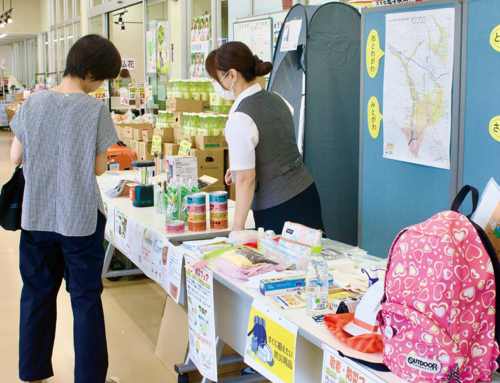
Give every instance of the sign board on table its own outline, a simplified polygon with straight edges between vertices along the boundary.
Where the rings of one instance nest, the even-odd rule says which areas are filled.
[[[188,304],[189,339],[190,349],[189,356],[201,374],[208,379],[216,382],[218,377],[217,370],[217,357],[215,337],[214,291],[213,290],[213,272],[206,268],[198,268],[193,270],[189,269],[186,270],[186,280]]]
[[[386,383],[386,381],[380,378],[365,368],[346,357],[340,356],[338,352],[327,345],[323,345],[324,352],[321,383]]]
[[[296,344],[298,329],[296,325],[283,317],[275,311],[266,306],[258,300],[254,300],[251,311],[248,326],[244,362],[248,365],[273,382],[284,383],[290,383],[294,382],[294,375],[296,363]]]

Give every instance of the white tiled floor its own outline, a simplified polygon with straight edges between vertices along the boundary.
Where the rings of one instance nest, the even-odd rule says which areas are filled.
[[[110,364],[108,375],[121,377],[121,383],[170,383],[178,381],[154,354],[166,293],[154,282],[148,279],[129,281],[110,282],[104,278],[104,291],[102,297],[105,314]],[[22,283],[18,269],[18,259],[19,232],[7,232],[0,228],[0,382],[18,382],[18,340],[19,302]],[[72,314],[69,297],[64,288],[64,282],[58,298],[58,314],[57,331],[53,357],[54,377],[49,379],[49,383],[73,383],[74,354],[73,347]],[[12,175],[14,168],[10,161],[9,153],[13,136],[6,132],[0,132],[0,185],[4,184]]]

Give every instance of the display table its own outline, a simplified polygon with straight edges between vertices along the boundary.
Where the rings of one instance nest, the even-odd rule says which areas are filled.
[[[245,281],[228,277],[220,272],[216,267],[210,267],[214,272],[214,309],[217,314],[215,320],[216,335],[241,355],[245,354],[247,328],[253,301],[258,299],[271,310],[278,311],[277,307],[259,292],[250,291],[245,285]],[[376,362],[380,360],[380,355],[363,354],[354,350],[346,352],[344,347],[340,347],[341,343],[325,328],[306,315],[305,310],[279,311],[279,314],[298,326],[298,333],[296,351],[295,382],[320,383],[323,357],[322,345],[326,344],[335,349],[343,348],[344,355],[357,359],[369,360]],[[173,243],[188,240],[204,239],[227,235],[231,230],[209,230],[198,233],[187,232],[175,235],[166,235],[163,216],[154,214],[153,208],[134,208],[129,198],[110,198],[103,194],[103,200],[117,209],[139,221],[147,227],[165,236]],[[120,178],[131,179],[129,175],[100,177],[98,183],[103,191],[115,186]],[[399,383],[405,381],[389,372],[378,372],[360,365],[361,369],[367,369],[386,382]],[[231,202],[229,208],[229,228],[234,220],[235,203]],[[189,258],[196,259],[195,255],[189,250],[182,246],[182,252]],[[254,227],[253,216],[249,216],[246,227]],[[492,382],[500,383],[500,376],[495,372]],[[185,291],[187,286],[183,285],[181,290]],[[118,250],[125,252],[124,248]]]

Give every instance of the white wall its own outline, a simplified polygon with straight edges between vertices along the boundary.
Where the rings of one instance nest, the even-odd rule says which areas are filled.
[[[248,4],[247,0],[228,0],[228,23],[229,41],[234,41],[233,32],[233,23],[237,21],[238,18],[245,17],[249,16],[248,11]]]
[[[173,52],[173,62],[171,62],[170,78],[174,79],[178,79],[182,78],[182,60],[183,62],[182,51],[183,53],[182,44],[181,32],[182,24],[181,20],[182,18],[182,5],[180,0],[176,2],[170,2],[169,16],[170,38],[170,43],[173,44],[174,49]]]
[[[203,16],[203,15],[212,13],[211,12],[211,0],[193,0],[193,17]]]
[[[12,73],[13,67],[13,50],[12,45],[0,45],[0,59],[6,61],[6,68],[4,72],[7,73]]]
[[[126,32],[122,33],[120,25],[114,24],[112,16],[110,16],[110,40],[114,43],[122,58],[131,58],[135,59],[136,71],[130,71],[131,77],[135,79],[137,83],[145,83],[144,74],[145,70],[144,65],[144,46],[145,40],[143,28],[143,7],[142,3],[127,8],[128,12],[124,14],[123,19],[125,22],[125,26]],[[126,22],[140,22],[140,24],[129,24]],[[118,21],[118,15],[113,19]],[[112,14],[119,12],[113,12]]]
[[[50,23],[49,16],[50,4],[49,0],[40,0],[40,16],[41,20],[40,25],[40,31],[38,32],[47,32],[49,29]]]
[[[15,21],[2,29],[2,33],[18,32],[19,33],[40,33],[41,29],[41,8],[42,2],[38,0],[12,0],[12,5],[13,9],[12,18]],[[11,2],[5,1],[9,7]]]

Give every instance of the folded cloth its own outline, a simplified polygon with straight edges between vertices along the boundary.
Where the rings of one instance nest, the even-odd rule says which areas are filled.
[[[349,323],[354,319],[354,313],[348,313],[346,314],[329,314],[324,316],[324,323],[333,335],[342,342],[356,350],[365,353],[373,353],[382,352],[383,348],[382,335],[374,333],[360,335],[358,336],[353,336],[344,331],[343,327]]]

